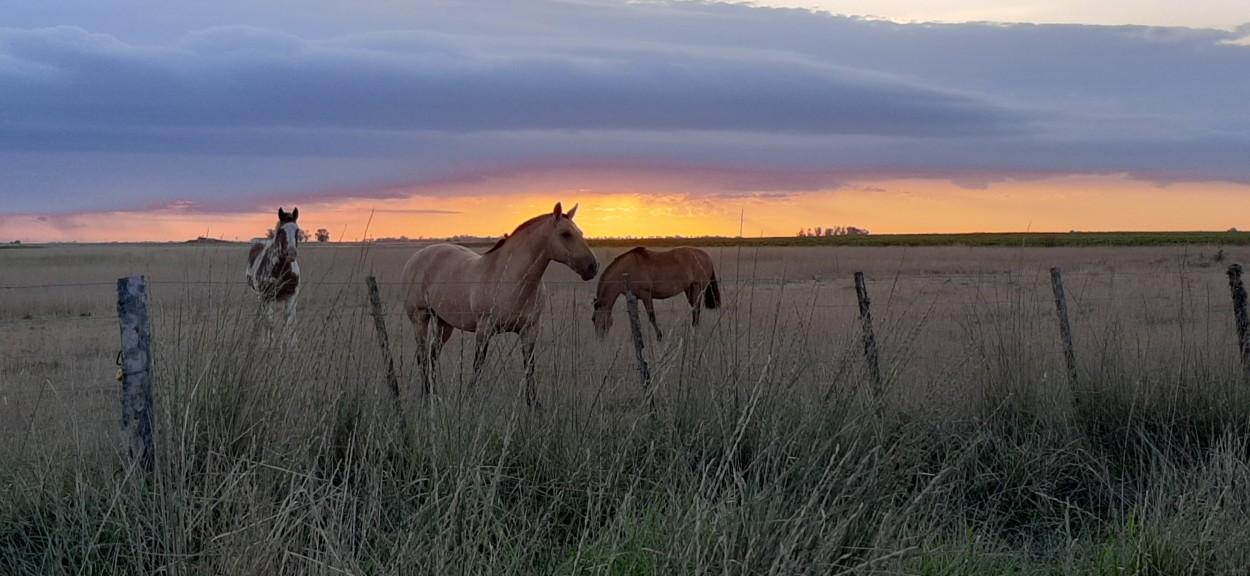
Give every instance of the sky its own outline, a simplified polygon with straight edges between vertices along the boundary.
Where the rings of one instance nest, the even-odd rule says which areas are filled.
[[[1149,1],[830,0],[741,3],[595,0],[346,0],[181,2],[0,0],[0,242],[185,240],[199,236],[245,241],[275,224],[277,207],[300,207],[302,228],[329,230],[333,239],[501,234],[556,203],[579,204],[578,221],[587,236],[788,236],[815,226],[854,226],[880,233],[1008,231],[1250,229],[1250,15],[1233,0]]]

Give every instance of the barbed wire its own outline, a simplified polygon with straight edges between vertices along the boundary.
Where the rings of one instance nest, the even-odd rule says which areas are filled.
[[[30,386],[20,389],[0,391],[0,402],[4,402],[7,397],[21,397],[43,395],[51,397],[73,395],[84,395],[89,394],[112,393],[120,394],[122,390],[120,383],[114,383],[110,385],[93,385],[58,388],[54,390],[49,390],[42,386],[44,379],[39,378],[35,386]]]
[[[1102,303],[1130,301],[1135,302],[1171,302],[1199,300],[1223,308],[1223,304],[1216,304],[1208,299],[1205,294],[1181,295],[1135,295],[1130,297],[1112,296],[1081,296],[1068,292],[1068,298],[1072,306],[1079,308]],[[117,317],[110,315],[76,316],[31,316],[18,318],[0,318],[0,325],[61,323],[66,324],[95,322],[102,326],[117,323]],[[1053,296],[1046,295],[1033,298],[1013,298],[991,299],[969,295],[951,295],[945,298],[935,298],[939,300],[946,300],[956,304],[974,299],[977,305],[998,307],[1007,306],[1054,306]],[[858,301],[833,303],[827,302],[807,303],[796,301],[786,308],[798,306],[804,309],[858,309]],[[340,314],[356,313],[363,317],[373,314],[368,304],[355,304],[346,306],[336,306],[333,311]],[[397,302],[385,303],[382,314],[386,317],[407,321],[407,314],[402,310],[385,310],[397,306]],[[877,305],[887,309],[891,307],[889,299],[884,299]],[[733,307],[733,299],[726,297],[722,308]]]
[[[0,285],[0,290],[12,290],[38,288],[38,289],[57,288],[80,287],[87,287],[110,286],[116,287],[116,282],[89,282],[87,283],[71,283],[49,284],[25,285]]]
[[[866,275],[869,282],[888,282],[911,281],[944,282],[956,280],[1013,279],[1035,278],[1039,283],[1049,282],[1049,272],[1040,268],[1030,272],[1002,271],[991,271],[972,273],[886,273],[878,276]],[[754,284],[772,285],[853,282],[853,273],[842,276],[819,276],[784,278],[760,276],[717,277],[719,284],[737,285]],[[1156,278],[1208,269],[1205,267],[1191,267],[1181,270],[1155,271],[1134,270],[1130,271],[1065,271],[1064,275],[1067,280],[1121,277],[1147,277]],[[248,286],[247,280],[176,280],[148,279],[146,284],[154,286]],[[35,284],[23,285],[0,285],[0,290],[17,290],[116,286],[116,282],[86,282],[80,283]],[[301,282],[301,287],[316,286],[356,286],[364,283],[364,276],[356,280],[305,280]],[[540,283],[552,285],[594,286],[591,281],[575,280],[543,279]],[[485,284],[512,284],[516,282],[506,282],[444,280],[429,283],[442,285]],[[379,286],[406,286],[407,282],[377,280]],[[1213,275],[1225,276],[1227,272],[1220,270],[1212,270]]]
[[[1054,304],[1049,288],[1049,273],[1039,268],[1031,271],[989,271],[974,273],[887,273],[868,280],[870,284],[892,284],[889,294],[878,296],[881,307],[889,307],[898,285],[915,286],[918,282],[933,285],[972,281],[986,283],[989,294],[1010,290],[1026,291],[1035,287],[1037,297],[986,298],[986,293],[978,292],[975,296],[976,304],[988,306],[1041,306]],[[1111,288],[1106,282],[1120,278],[1167,278],[1178,274],[1183,282],[1189,274],[1204,276],[1209,266],[1194,266],[1162,271],[1085,270],[1065,273],[1069,298],[1078,310],[1107,302],[1131,300],[1137,302],[1172,302],[1206,298],[1210,301],[1210,292],[1194,291],[1168,294],[1094,295]],[[718,279],[730,304],[755,288],[804,288],[812,285],[850,287],[854,276],[849,275],[782,278],[755,276]],[[117,318],[111,313],[98,314],[93,313],[38,315],[26,311],[21,318],[0,318],[0,327],[28,323],[113,323]],[[248,282],[240,280],[148,280],[150,287],[246,287]],[[80,282],[19,285],[0,285],[0,290],[7,291],[115,287],[116,282]],[[353,280],[318,280],[303,283],[307,290],[317,287],[364,287],[364,276]],[[822,309],[854,309],[859,305],[852,297],[843,302],[831,302],[823,298],[813,302],[803,303],[803,308]],[[372,314],[370,305],[363,303],[335,305],[335,312]],[[543,280],[543,284],[559,286],[594,286],[590,281],[570,280]],[[384,316],[404,318],[405,313],[393,309],[397,302],[384,302]],[[967,300],[970,295],[957,293],[948,295],[924,294],[935,299]],[[493,283],[480,281],[442,281],[433,284],[450,285],[480,285]],[[1225,281],[1223,269],[1210,269],[1212,280]],[[408,283],[400,281],[380,281],[379,286],[402,287]],[[159,307],[160,297],[155,296],[155,305]],[[512,282],[499,282],[493,284],[506,285]],[[1005,286],[998,285],[1004,281],[1010,282]]]
[[[36,321],[41,322],[90,322],[94,321],[104,323],[116,323],[117,319],[116,316],[102,316],[92,315],[88,316],[74,315],[48,316],[38,316],[30,315],[29,317],[13,318],[0,318],[0,325],[11,324]]]

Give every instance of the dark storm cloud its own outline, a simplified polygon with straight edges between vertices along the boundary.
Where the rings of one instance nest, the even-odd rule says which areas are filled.
[[[1240,33],[1209,30],[1054,25],[898,24],[740,5],[591,2],[362,4],[352,9],[314,2],[288,6],[223,2],[215,9],[155,10],[143,21],[96,9],[78,14],[16,10],[8,28],[0,29],[0,170],[5,176],[0,213],[129,208],[189,198],[204,206],[248,208],[254,197],[335,193],[385,197],[405,188],[526,170],[607,166],[631,170],[724,169],[723,191],[790,190],[888,174],[974,180],[1023,174],[1128,173],[1162,182],[1189,180],[1250,181],[1250,114],[1250,47],[1234,43]],[[123,2],[117,12],[140,11],[145,5]]]
[[[975,98],[932,89],[891,77],[804,58],[781,58],[761,51],[737,50],[730,53],[654,48],[621,49],[575,44],[558,51],[525,52],[510,46],[463,49],[450,40],[419,33],[385,35],[385,43],[368,36],[314,44],[283,33],[237,27],[192,33],[175,47],[137,47],[75,28],[0,33],[0,45],[18,64],[16,73],[3,75],[3,120],[16,126],[65,127],[344,128],[462,132],[528,130],[723,130],[833,134],[975,134],[994,130],[1011,117]],[[3,141],[18,148],[28,140],[20,133]]]

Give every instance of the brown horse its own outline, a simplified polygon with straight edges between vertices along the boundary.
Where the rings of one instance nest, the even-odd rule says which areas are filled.
[[[583,280],[593,279],[598,269],[598,262],[586,243],[581,230],[573,222],[577,207],[564,214],[558,202],[553,212],[535,217],[523,223],[481,256],[464,246],[448,244],[431,245],[416,252],[403,268],[403,281],[406,285],[405,310],[412,322],[419,350],[418,359],[424,379],[423,393],[432,393],[439,351],[455,329],[476,333],[474,381],[478,376],[491,336],[505,332],[516,332],[521,339],[525,368],[526,401],[532,405],[534,400],[534,349],[539,318],[545,303],[545,289],[541,280],[550,261],[558,262],[579,273]],[[438,333],[430,338],[432,328]]]
[[[605,269],[599,281],[593,316],[597,336],[602,340],[612,325],[612,309],[617,299],[625,290],[625,275],[628,274],[629,288],[643,304],[659,341],[663,335],[656,320],[653,304],[653,299],[666,299],[684,293],[692,309],[692,324],[698,326],[701,305],[709,309],[717,309],[721,304],[721,296],[711,257],[704,251],[696,248],[682,247],[667,251],[653,251],[643,247],[637,247],[614,259]]]

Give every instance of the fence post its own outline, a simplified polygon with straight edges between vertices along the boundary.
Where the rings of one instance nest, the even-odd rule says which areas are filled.
[[[1231,289],[1241,362],[1246,381],[1250,383],[1250,320],[1247,315],[1247,293],[1242,280],[1242,267],[1238,264],[1232,264],[1227,271]]]
[[[389,344],[381,303],[380,294],[375,277],[371,275],[366,278],[372,314],[379,344],[385,363],[387,383],[396,401],[400,401],[399,385]]]
[[[1063,283],[1061,268],[1057,267],[1050,268],[1052,288],[1054,295],[1063,347],[1068,380],[1073,400],[1074,406],[1079,404],[1078,389],[1078,375],[1075,357],[1073,337],[1069,317],[1065,291]]]
[[[644,352],[644,346],[639,315],[637,298],[630,288],[629,274],[623,274],[627,312],[631,327],[631,331],[642,381],[645,397],[649,405],[654,406],[651,388],[651,376]]]
[[[122,422],[127,437],[128,453],[131,466],[141,466],[144,471],[152,472],[154,462],[152,432],[153,393],[151,379],[152,360],[151,351],[151,337],[147,303],[146,279],[143,275],[118,279],[118,310],[122,348],[121,355],[121,377],[123,390],[122,407]]]
[[[854,272],[854,279],[857,295],[861,325],[861,331],[865,356],[868,363],[869,374],[872,386],[872,399],[877,411],[881,411],[883,388],[879,365],[879,358],[872,321],[869,297],[866,288],[865,278],[863,272]]]

